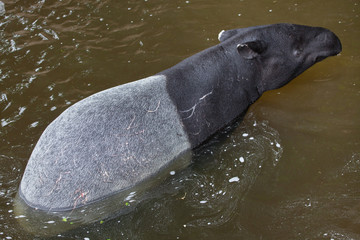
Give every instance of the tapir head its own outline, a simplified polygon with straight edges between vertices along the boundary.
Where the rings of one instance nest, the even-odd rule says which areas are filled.
[[[276,24],[270,25],[223,31],[218,35],[221,42],[229,41],[232,46],[237,47],[237,51],[243,61],[245,61],[258,69],[260,76],[257,80],[257,87],[260,94],[265,91],[278,88],[286,84],[311,66],[329,56],[337,55],[342,49],[341,42],[335,34],[325,28],[304,26],[291,24]]]

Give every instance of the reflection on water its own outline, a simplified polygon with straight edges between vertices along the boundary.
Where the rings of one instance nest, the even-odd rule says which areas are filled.
[[[109,220],[128,213],[134,210],[138,203],[152,197],[158,185],[162,183],[165,179],[176,174],[177,171],[186,168],[191,163],[191,152],[189,151],[184,153],[151,178],[147,178],[146,181],[141,182],[132,187],[98,201],[92,203],[78,208],[75,207],[68,211],[62,211],[58,212],[54,211],[48,212],[29,207],[18,194],[15,199],[14,206],[14,210],[15,218],[23,229],[32,234],[38,236],[51,236],[65,232],[71,229],[78,228],[85,224],[89,224],[100,221]],[[80,201],[83,196],[79,194],[79,197],[73,199],[75,202]]]
[[[295,199],[291,199],[279,202],[275,213],[277,221],[272,224],[272,227],[278,229],[282,225],[281,221],[288,220],[288,224],[287,228],[292,229],[300,233],[305,226],[309,230],[301,234],[303,238],[330,239],[357,239],[359,230],[360,194],[358,187],[360,178],[359,174],[360,166],[360,156],[358,152],[349,156],[349,159],[346,159],[346,164],[340,169],[331,173],[317,186],[315,186],[314,193],[310,194],[304,194],[299,196]],[[284,236],[292,237],[288,233],[284,232]],[[334,192],[334,186],[338,187]],[[349,221],[350,218],[354,221]]]
[[[160,72],[192,54],[217,43],[217,35],[220,30],[279,22],[290,22],[328,27],[340,36],[344,50],[340,56],[321,62],[282,89],[269,92],[250,108],[242,123],[217,135],[194,153],[192,165],[182,170],[170,169],[165,180],[142,194],[132,190],[119,203],[129,211],[107,216],[106,209],[88,208],[84,213],[92,216],[91,221],[77,221],[69,215],[39,219],[29,225],[53,234],[53,239],[196,239],[360,239],[359,213],[360,109],[358,105],[360,94],[359,2],[353,1],[264,1],[232,0],[224,2],[214,1],[154,1],[150,0],[116,1],[109,0],[97,1],[46,0],[14,1],[3,0],[6,11],[0,17],[0,239],[29,239],[29,233],[18,223],[31,221],[29,215],[15,213],[14,202],[20,180],[29,156],[41,133],[50,122],[70,105],[98,91]],[[61,225],[70,230],[63,232],[49,231]]]
[[[222,137],[226,137],[225,140],[214,143],[217,139],[216,137],[211,140],[211,145],[206,145],[199,150],[194,160],[193,172],[186,176],[186,179],[180,180],[184,187],[182,199],[186,208],[190,210],[191,214],[188,220],[184,221],[186,227],[221,226],[231,220],[233,215],[236,214],[236,209],[256,180],[258,175],[265,169],[274,167],[281,156],[282,150],[279,137],[276,131],[270,127],[264,122],[259,123],[249,116],[246,121],[231,134],[227,133],[223,133]]]

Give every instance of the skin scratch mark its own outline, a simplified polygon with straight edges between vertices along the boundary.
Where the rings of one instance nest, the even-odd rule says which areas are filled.
[[[195,136],[200,134],[201,130],[200,128],[199,131],[194,133],[188,133]]]
[[[200,100],[192,107],[186,110],[180,111],[182,113],[186,113],[191,111],[190,115],[182,119],[187,119],[191,118],[194,114],[196,108],[198,104],[202,101],[207,97],[213,93],[213,90],[211,91],[198,99]]]
[[[213,93],[213,90],[211,91],[203,96],[204,97],[199,98],[200,101],[204,100],[205,98]]]
[[[134,114],[133,118],[130,123],[126,129],[126,130],[130,130],[131,128],[135,128],[133,127],[132,126],[132,125],[136,117]]]
[[[79,194],[78,196],[74,198],[74,203],[72,211],[76,208],[77,205],[79,200],[81,200],[81,203],[84,204],[87,202],[87,195],[89,192],[90,191],[84,192],[79,189],[78,188],[75,192],[75,194]]]
[[[195,111],[195,109],[197,105],[196,103],[193,107],[187,110],[181,111],[179,112],[185,113],[191,111],[191,114],[187,117],[186,117],[182,119],[187,119],[192,117]]]
[[[127,138],[144,134],[145,133],[145,129],[143,129],[136,132],[130,133],[128,133],[114,135],[116,138],[120,140],[125,137]],[[142,139],[141,136],[140,138]]]
[[[59,183],[62,178],[63,174],[68,174],[71,172],[61,172],[58,178],[55,183],[54,187],[52,189],[47,195],[47,196],[51,195],[54,190],[55,190]]]
[[[160,105],[161,100],[159,100],[157,107],[156,106],[155,110],[147,110],[147,112],[152,113],[156,112],[158,109]]]
[[[100,174],[101,174],[103,178],[103,182],[109,183],[113,183],[112,182],[110,179],[110,175],[106,169],[104,165],[105,164],[101,164]]]

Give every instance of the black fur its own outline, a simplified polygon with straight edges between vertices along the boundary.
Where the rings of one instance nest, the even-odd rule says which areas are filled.
[[[335,55],[341,51],[341,44],[336,35],[324,28],[287,24],[270,25],[225,31],[219,37],[221,43],[186,59],[173,67],[159,73],[167,77],[167,89],[178,110],[189,137],[192,147],[196,147],[211,135],[241,114],[265,91],[281,87],[318,61],[328,56]]]

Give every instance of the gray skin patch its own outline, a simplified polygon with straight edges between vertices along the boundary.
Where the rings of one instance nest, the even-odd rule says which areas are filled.
[[[98,200],[99,196],[105,197],[133,186],[153,175],[169,164],[169,159],[173,159],[191,147],[174,105],[168,95],[166,89],[166,76],[159,75],[111,88],[93,95],[75,104],[66,110],[47,127],[38,142],[30,158],[20,186],[20,193],[22,197],[30,206],[42,209],[59,210],[71,209],[90,202]]]

